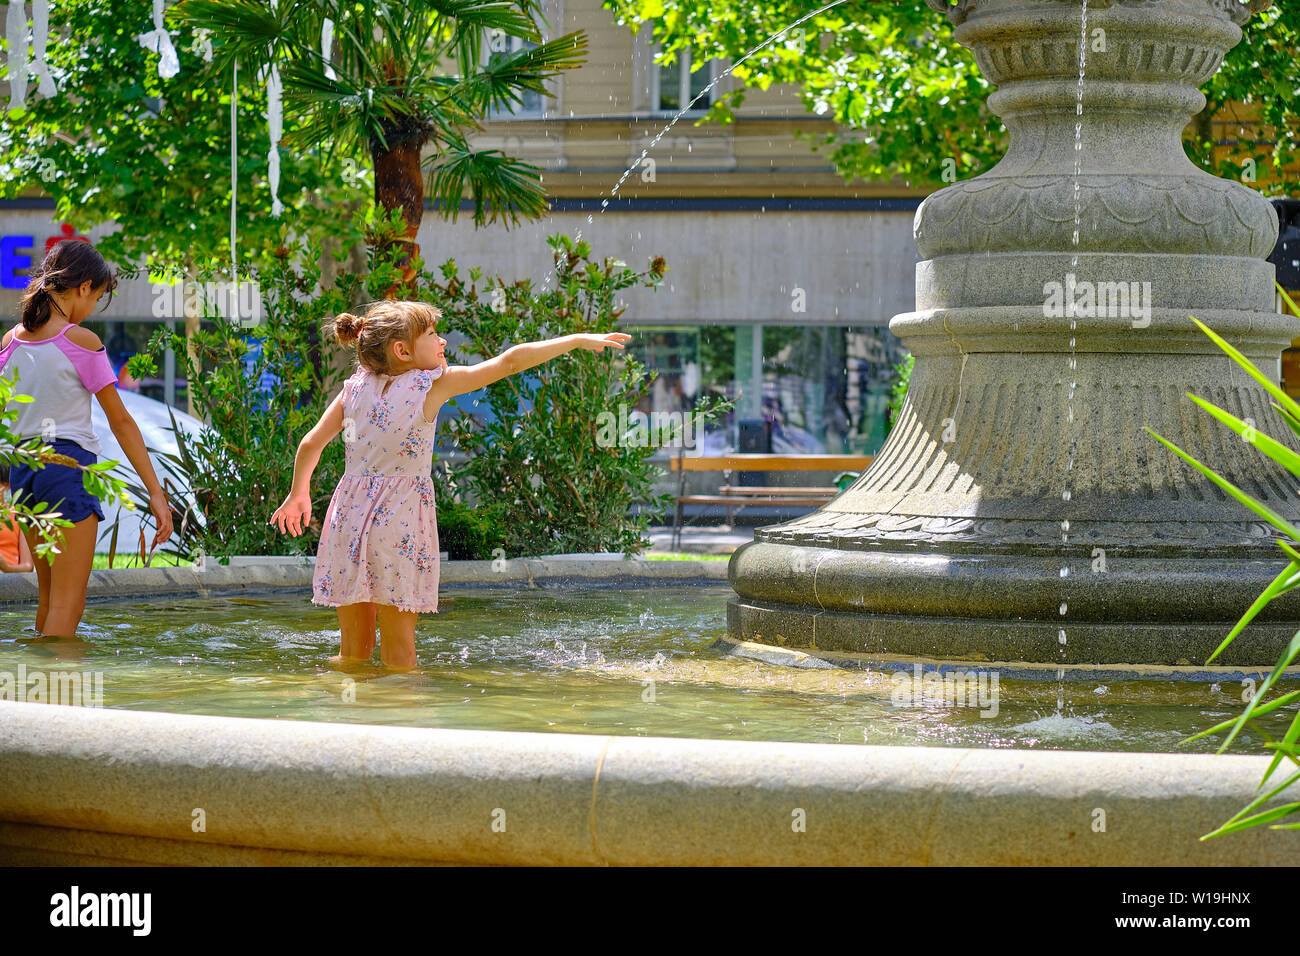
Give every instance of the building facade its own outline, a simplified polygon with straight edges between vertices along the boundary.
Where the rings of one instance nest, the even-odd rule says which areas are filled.
[[[544,170],[543,182],[552,201],[549,216],[511,229],[495,224],[476,229],[466,214],[451,223],[437,209],[428,211],[418,239],[427,264],[451,259],[494,276],[543,282],[552,267],[548,234],[582,235],[598,257],[613,256],[643,269],[653,256],[663,256],[670,268],[661,290],[627,289],[620,326],[634,335],[632,350],[659,375],[646,412],[687,411],[704,392],[736,399],[737,410],[704,438],[708,453],[736,448],[739,421],[765,418],[773,422],[773,451],[871,452],[883,438],[888,393],[902,350],[886,327],[892,315],[911,309],[916,252],[910,226],[923,193],[872,184],[848,184],[795,133],[825,131],[830,121],[807,113],[792,89],[750,90],[733,124],[694,126],[707,102],[734,82],[723,62],[656,64],[648,25],[634,35],[595,0],[552,0],[544,4],[546,38],[583,29],[590,49],[585,65],[548,81],[548,98],[531,93],[514,112],[495,114],[471,141],[478,147],[499,148]],[[94,238],[114,225],[89,230],[55,221],[53,203],[34,198],[0,204],[0,306],[13,318],[26,269],[42,256],[45,241],[72,232]],[[86,323],[104,339],[115,369],[142,348],[158,325],[184,326],[183,313],[144,280],[123,283],[110,309]],[[171,357],[157,380],[122,384],[186,409],[186,384]],[[501,49],[518,48],[518,38],[489,39]],[[664,132],[681,108],[698,96],[700,101]],[[715,91],[703,92],[720,75]]]

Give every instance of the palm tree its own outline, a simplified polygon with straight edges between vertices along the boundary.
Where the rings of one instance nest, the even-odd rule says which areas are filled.
[[[426,166],[443,214],[455,220],[466,189],[473,198],[475,225],[501,218],[517,225],[520,215],[536,219],[548,209],[539,168],[494,150],[473,151],[465,139],[466,129],[481,130],[480,117],[521,102],[524,90],[545,94],[543,80],[582,65],[587,49],[582,29],[544,43],[534,19],[536,0],[295,0],[183,0],[174,14],[194,27],[210,29],[214,52],[212,69],[227,77],[237,60],[241,74],[275,63],[281,78],[289,132],[280,142],[288,148],[318,148],[326,155],[368,155],[374,172],[374,200],[384,211],[402,210],[405,234],[384,244],[402,246],[398,257],[407,284],[415,277],[410,262],[418,252],[416,237],[424,212]],[[486,57],[489,37],[515,36],[540,45]],[[321,52],[322,29],[327,19],[333,24],[333,40],[328,60]],[[427,159],[423,151],[430,142],[435,148]]]

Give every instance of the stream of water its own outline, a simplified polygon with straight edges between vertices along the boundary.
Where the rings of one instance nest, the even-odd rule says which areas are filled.
[[[608,198],[603,199],[597,213],[588,215],[587,220],[589,224],[594,222],[594,216],[604,212],[630,174],[644,161],[660,140],[698,100],[705,96],[726,76],[756,53],[804,22],[846,1],[834,0],[829,3],[801,17],[783,29],[774,33],[750,50],[720,73],[698,94],[672,117],[671,121],[665,125],[642,151],[639,157],[627,168],[614,185]],[[542,283],[543,292],[549,286],[556,273],[558,260]],[[581,241],[582,230],[578,229],[574,241]]]
[[[1081,10],[1081,27],[1079,49],[1079,72],[1077,89],[1073,181],[1073,210],[1074,214],[1072,240],[1073,251],[1070,273],[1074,273],[1078,266],[1081,223],[1081,185],[1083,138],[1083,113],[1088,42],[1088,0],[1083,0]],[[1066,436],[1068,449],[1062,494],[1062,501],[1068,503],[1071,498],[1071,481],[1078,447],[1074,432],[1074,395],[1077,385],[1076,320],[1068,309],[1069,320],[1068,357],[1066,407]],[[1065,659],[1068,634],[1065,626],[1068,609],[1069,543],[1070,521],[1067,516],[1061,521],[1063,562],[1060,572],[1062,591],[1059,609],[1063,624],[1058,633],[1061,657]],[[1060,671],[1059,678],[1057,713],[1062,715],[1064,703],[1064,672]]]

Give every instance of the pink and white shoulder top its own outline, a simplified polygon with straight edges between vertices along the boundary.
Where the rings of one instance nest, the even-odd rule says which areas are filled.
[[[10,404],[19,413],[11,428],[24,438],[67,439],[96,454],[100,453],[100,444],[91,422],[90,396],[118,380],[104,349],[90,350],[67,339],[68,326],[55,335],[40,341],[21,340],[15,335],[11,336],[9,345],[0,350],[0,373],[6,377],[18,376],[13,393],[32,396],[34,402]]]

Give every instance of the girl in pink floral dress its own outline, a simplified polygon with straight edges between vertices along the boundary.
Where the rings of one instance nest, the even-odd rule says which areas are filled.
[[[342,431],[346,450],[346,468],[324,517],[313,582],[312,602],[338,608],[342,651],[330,660],[344,664],[370,659],[378,627],[382,663],[397,670],[416,666],[414,643],[417,613],[438,611],[439,547],[431,468],[437,413],[447,399],[479,389],[577,348],[599,351],[608,346],[620,348],[631,338],[626,333],[578,334],[513,346],[496,357],[473,366],[446,366],[444,341],[435,330],[441,311],[425,303],[406,301],[377,301],[362,318],[346,312],[334,319],[333,336],[343,346],[355,345],[359,367],[298,447],[290,493],[270,520],[280,531],[298,535],[311,520],[310,479],[326,444]]]

